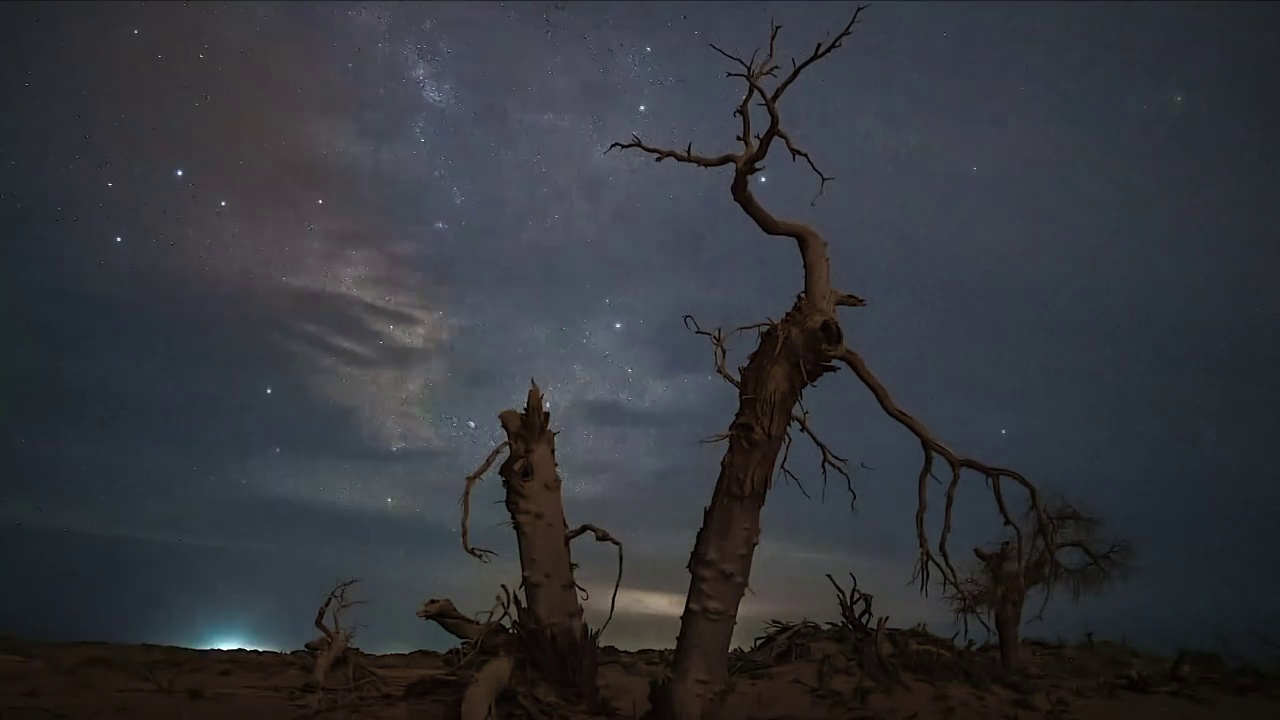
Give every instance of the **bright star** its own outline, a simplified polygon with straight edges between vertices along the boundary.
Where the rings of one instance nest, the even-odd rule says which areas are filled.
[[[224,206],[224,208],[227,204],[226,201],[221,201],[220,204],[220,206]]]
[[[272,394],[272,389],[271,387],[267,387],[266,390],[266,394]]]
[[[118,235],[115,239],[116,242],[121,242],[122,240],[123,239],[119,236]]]
[[[622,323],[619,322],[615,322],[614,325],[615,329],[619,329],[622,327]]]
[[[176,171],[176,175],[180,177],[183,176],[183,170],[179,169]]]

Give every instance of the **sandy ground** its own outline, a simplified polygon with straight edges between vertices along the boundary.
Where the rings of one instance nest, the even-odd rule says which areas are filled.
[[[1089,720],[1280,719],[1280,678],[1247,668],[1231,667],[1212,655],[1192,655],[1179,663],[1140,654],[1112,642],[1070,647],[1024,643],[1026,677],[1013,684],[996,681],[991,650],[963,650],[921,630],[888,631],[885,646],[894,676],[873,683],[837,631],[805,623],[777,630],[751,650],[733,653],[733,688],[726,702],[725,717],[735,720],[794,719],[974,720],[1048,718]],[[277,720],[291,718],[456,718],[466,671],[452,669],[458,654],[417,653],[357,656],[382,678],[381,689],[328,687],[323,693],[304,687],[313,658],[305,652],[203,651],[148,645],[46,644],[0,640],[0,719],[9,720],[68,718]],[[602,648],[599,684],[616,718],[639,718],[647,709],[648,685],[664,674],[670,651],[625,652]],[[524,717],[517,709],[501,717]],[[342,685],[343,672],[330,685]]]

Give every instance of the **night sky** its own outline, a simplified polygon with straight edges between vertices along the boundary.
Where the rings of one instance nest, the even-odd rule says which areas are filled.
[[[782,315],[801,286],[795,244],[764,237],[729,199],[729,173],[603,150],[636,131],[648,142],[715,153],[733,149],[740,87],[707,42],[744,54],[767,42],[770,16],[781,22],[784,55],[803,54],[845,23],[854,6],[837,3],[165,4],[8,3],[0,7],[0,527],[0,633],[51,638],[295,649],[312,636],[311,616],[335,579],[362,577],[359,645],[373,652],[445,647],[451,640],[413,614],[425,598],[449,596],[467,612],[489,608],[500,582],[519,582],[497,476],[479,486],[473,540],[501,554],[487,566],[464,554],[457,536],[462,480],[501,438],[496,413],[521,402],[533,376],[551,401],[570,523],[599,523],[627,544],[620,612],[603,641],[625,647],[671,645],[689,576],[684,568],[724,447],[698,442],[727,428],[737,400],[713,371],[711,349],[680,322],[690,312],[705,326],[736,326]],[[1275,440],[1280,432],[1280,149],[1279,14],[1273,4],[880,4],[867,11],[845,46],[806,74],[782,102],[784,128],[836,179],[811,209],[816,179],[779,149],[754,190],[774,213],[812,223],[830,240],[836,285],[869,301],[843,313],[846,336],[906,407],[962,453],[1010,466],[1105,517],[1137,545],[1134,577],[1099,600],[1054,606],[1028,633],[1079,638],[1085,630],[1154,646],[1237,644],[1280,623]],[[814,426],[856,468],[857,510],[839,482],[821,499],[816,453],[797,441],[792,462],[813,499],[780,481],[770,498],[739,637],[748,640],[768,617],[832,619],[836,607],[823,573],[855,572],[896,626],[922,621],[949,635],[949,613],[910,586],[919,446],[845,370],[808,391]],[[965,487],[954,545],[958,558],[1000,530],[979,478]],[[613,549],[584,542],[574,550],[597,624],[615,573]],[[741,364],[754,339],[734,344]]]

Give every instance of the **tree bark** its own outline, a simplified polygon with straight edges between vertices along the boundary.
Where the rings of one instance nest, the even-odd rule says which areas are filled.
[[[1016,674],[1019,669],[1020,633],[1023,605],[1023,599],[1001,598],[995,612],[996,627],[999,645],[1001,670],[1008,675]]]
[[[803,389],[834,368],[825,362],[830,349],[841,345],[840,330],[829,310],[806,303],[803,296],[779,323],[760,333],[759,344],[740,373],[739,407],[728,434],[728,448],[688,566],[691,577],[670,679],[654,695],[654,716],[679,720],[699,720],[717,717],[727,684],[728,656],[739,606],[747,587],[755,549],[760,539],[760,517],[774,474],[777,459]]]
[[[499,417],[510,444],[510,453],[499,470],[505,490],[505,501],[517,538],[526,604],[518,609],[519,640],[524,657],[538,676],[560,689],[592,703],[596,696],[595,640],[585,625],[574,579],[555,453],[555,433],[549,430],[549,414],[544,408],[542,396],[535,383],[530,389],[524,411],[506,410]]]

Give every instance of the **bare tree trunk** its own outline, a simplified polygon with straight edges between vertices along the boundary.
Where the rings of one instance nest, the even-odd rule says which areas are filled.
[[[508,438],[510,454],[499,470],[506,492],[506,503],[517,538],[526,605],[518,608],[521,647],[533,670],[546,681],[591,703],[596,698],[596,671],[595,642],[585,624],[573,574],[566,523],[555,456],[555,434],[549,430],[549,413],[544,409],[543,398],[536,385],[531,386],[524,411],[506,410],[499,417]]]
[[[691,578],[670,680],[654,697],[656,716],[688,720],[715,717],[727,686],[728,656],[739,606],[747,587],[755,549],[759,541],[761,512],[771,485],[777,460],[803,389],[833,368],[825,363],[822,348],[839,346],[839,330],[828,311],[810,306],[802,297],[780,323],[760,333],[759,344],[742,370],[739,389],[740,405],[728,434],[728,445],[710,504],[706,509],[688,567]]]
[[[1019,671],[1020,634],[1024,597],[1001,597],[995,611],[996,629],[999,643],[1001,670],[1011,676]]]

